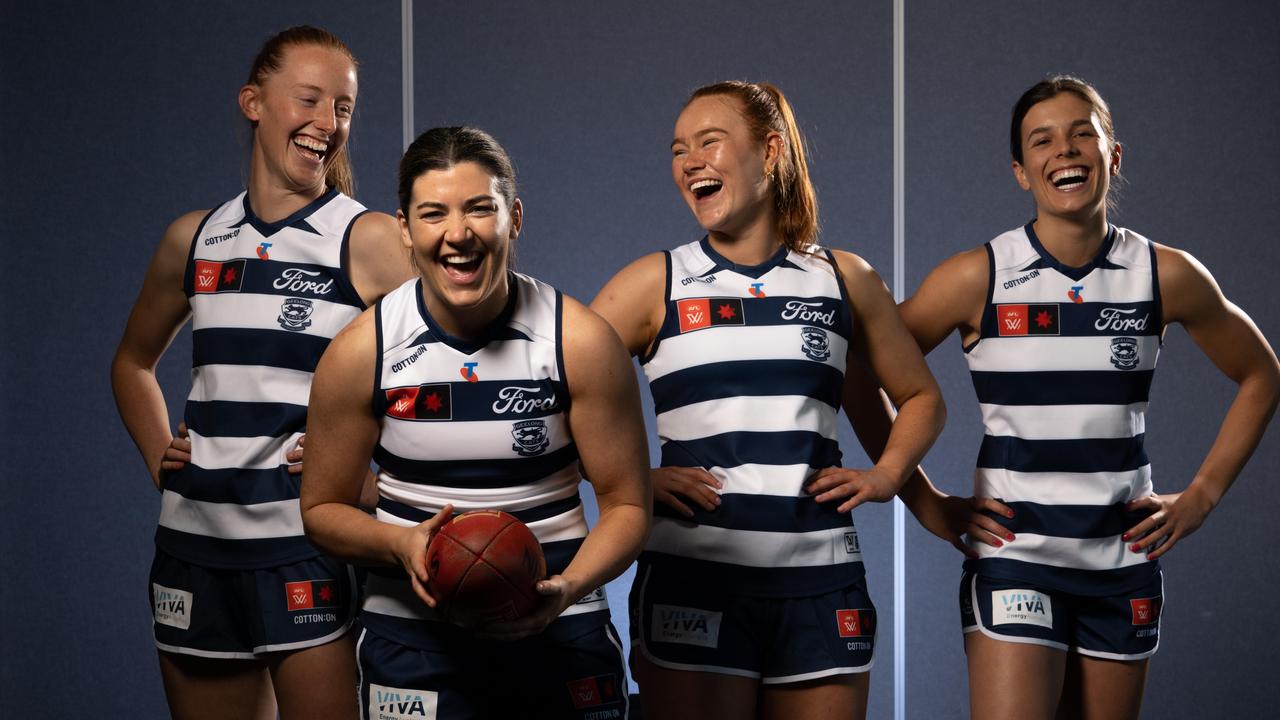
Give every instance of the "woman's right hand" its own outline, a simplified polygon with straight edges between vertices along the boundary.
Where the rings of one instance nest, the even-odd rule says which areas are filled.
[[[157,489],[163,491],[167,475],[183,468],[191,459],[191,445],[189,431],[184,422],[180,421],[175,435],[163,453],[157,474],[154,479]]]
[[[436,601],[427,590],[429,575],[426,563],[427,549],[435,533],[452,518],[453,505],[446,505],[433,517],[415,526],[403,528],[392,548],[393,553],[409,577],[414,592],[428,607],[436,608]]]
[[[975,559],[979,556],[963,539],[966,534],[971,541],[981,542],[996,548],[1015,539],[1014,534],[986,513],[991,512],[1011,519],[1014,513],[1009,507],[992,498],[966,497],[951,496],[939,493],[931,496],[922,506],[914,509],[918,521],[929,531],[949,543],[968,558]]]
[[[691,467],[662,467],[651,469],[650,476],[655,500],[661,502],[688,517],[692,517],[694,513],[683,500],[691,500],[707,512],[714,511],[720,504],[721,500],[717,490],[722,489],[722,483],[703,468]]]

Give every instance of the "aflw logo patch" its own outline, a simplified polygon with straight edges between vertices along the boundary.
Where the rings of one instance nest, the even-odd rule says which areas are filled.
[[[245,258],[222,262],[196,260],[194,271],[194,289],[196,293],[237,292],[241,289],[246,261]]]
[[[1146,598],[1130,599],[1131,610],[1132,614],[1132,625],[1147,625],[1155,623],[1158,619],[1160,611],[1160,597]]]
[[[745,325],[741,298],[691,298],[677,301],[677,310],[680,332],[683,333],[720,325]]]
[[[840,637],[851,637],[870,636],[875,634],[875,624],[874,613],[868,609],[842,609],[836,611],[837,628]]]
[[[289,582],[285,584],[285,590],[288,611],[329,607],[339,607],[339,593],[333,580],[309,580],[307,581]]]
[[[999,336],[1056,335],[1060,335],[1059,316],[1059,306],[1056,302],[1046,304],[1000,304],[996,306],[996,319]]]
[[[385,394],[387,406],[385,415],[405,420],[432,421],[451,419],[451,386],[447,383],[421,385],[416,387],[405,387],[386,389]]]

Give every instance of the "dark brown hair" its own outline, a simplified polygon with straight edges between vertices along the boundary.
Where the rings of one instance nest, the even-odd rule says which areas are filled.
[[[1072,93],[1091,105],[1098,117],[1111,148],[1117,144],[1112,116],[1108,105],[1095,88],[1087,82],[1075,76],[1062,74],[1049,76],[1034,85],[1022,94],[1013,107],[1010,130],[1010,148],[1013,159],[1020,163],[1023,163],[1021,128],[1023,120],[1033,106],[1063,93]]]
[[[269,38],[263,45],[252,62],[248,77],[247,84],[262,85],[268,76],[278,71],[283,64],[285,52],[289,47],[311,45],[342,52],[358,69],[358,61],[347,46],[338,37],[323,29],[306,25],[289,28]],[[354,195],[354,176],[346,143],[333,154],[326,170],[326,183],[349,196]]]
[[[509,156],[497,140],[483,130],[468,126],[432,128],[417,137],[406,151],[399,165],[398,193],[401,212],[408,217],[413,182],[419,177],[432,170],[445,170],[464,162],[475,162],[485,169],[498,183],[498,189],[509,209],[514,204],[516,193],[515,172]]]
[[[727,96],[737,99],[742,114],[757,141],[763,143],[769,132],[778,132],[783,138],[783,149],[774,172],[773,192],[776,211],[776,230],[787,248],[800,251],[817,239],[818,229],[817,198],[809,176],[804,143],[791,107],[781,90],[771,84],[739,81],[724,81],[700,87],[691,94],[685,106],[699,98],[711,96]]]

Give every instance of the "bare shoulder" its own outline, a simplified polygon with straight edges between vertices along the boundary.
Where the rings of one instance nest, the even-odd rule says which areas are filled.
[[[573,350],[580,349],[590,353],[592,347],[602,342],[617,342],[617,336],[608,322],[597,313],[579,301],[567,295],[563,295],[562,312],[562,340],[566,354]]]
[[[161,246],[167,253],[179,249],[184,257],[188,251],[198,229],[203,221],[210,213],[209,209],[188,212],[174,219],[168,226],[163,236]]]
[[[1188,252],[1154,242],[1164,323],[1176,322],[1186,323],[1226,305],[1227,303],[1211,273],[1203,264]]]
[[[357,218],[351,232],[349,247],[350,263],[353,283],[365,302],[371,304],[412,277],[414,272],[407,250],[402,243],[399,222],[393,217],[384,213],[368,212]]]
[[[375,309],[371,308],[361,313],[357,318],[345,326],[331,341],[323,354],[320,365],[328,369],[328,374],[339,373],[346,377],[352,377],[357,372],[371,377],[369,369],[377,354],[376,323]],[[318,366],[317,375],[323,370]]]

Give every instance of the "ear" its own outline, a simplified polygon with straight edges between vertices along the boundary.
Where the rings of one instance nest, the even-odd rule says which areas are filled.
[[[401,210],[397,209],[396,216],[399,226],[402,245],[408,249],[412,250],[412,241],[409,233],[407,220],[404,214]]]
[[[1022,164],[1015,160],[1011,164],[1011,168],[1017,182],[1024,191],[1030,190],[1030,184],[1026,176],[1026,172]]]
[[[510,241],[515,241],[519,234],[522,226],[523,214],[523,206],[520,199],[516,198],[513,203],[511,209],[511,226],[509,238]]]
[[[1123,148],[1121,144],[1117,143],[1113,146],[1110,163],[1110,175],[1114,177],[1119,175],[1121,167]]]
[[[247,84],[240,89],[238,97],[238,104],[243,115],[251,122],[256,123],[260,120],[261,112],[261,90],[256,84]]]
[[[766,174],[776,171],[781,160],[784,144],[781,134],[773,130],[765,136],[765,146],[764,169]]]

